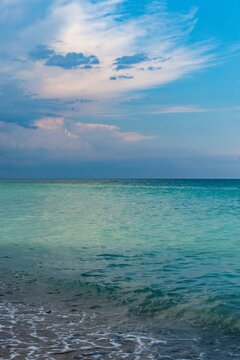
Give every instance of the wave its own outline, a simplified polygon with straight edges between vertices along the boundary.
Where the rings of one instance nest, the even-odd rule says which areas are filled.
[[[145,294],[145,296],[134,301],[130,306],[129,311],[141,316],[152,316],[155,320],[166,319],[179,320],[189,324],[207,328],[211,327],[219,330],[220,329],[227,333],[240,334],[240,313],[234,307],[230,298],[227,299],[219,295],[188,296],[174,295],[157,290],[157,291],[150,288],[146,288],[136,292],[139,294]]]
[[[226,295],[209,291],[204,293],[184,292],[186,290],[180,288],[174,291],[167,291],[166,288],[154,288],[150,286],[140,286],[133,287],[131,281],[128,285],[127,279],[124,283],[105,282],[103,278],[86,273],[75,279],[56,276],[37,278],[33,276],[27,276],[24,272],[24,276],[18,276],[14,282],[11,276],[3,288],[2,285],[2,296],[6,293],[6,297],[12,296],[16,296],[20,298],[22,293],[26,297],[32,298],[33,303],[39,297],[43,302],[54,301],[59,302],[63,301],[71,306],[75,306],[79,305],[79,308],[104,308],[113,309],[118,306],[123,307],[125,312],[132,316],[144,317],[157,322],[161,320],[169,320],[178,321],[202,327],[220,329],[227,333],[233,333],[240,334],[240,313],[239,298],[233,294]]]
[[[225,297],[219,294],[207,293],[200,295],[168,292],[161,289],[154,289],[150,287],[126,288],[122,288],[114,284],[94,281],[72,280],[61,279],[54,282],[54,286],[61,289],[61,293],[68,294],[69,301],[80,301],[81,305],[91,307],[98,306],[103,307],[126,306],[129,314],[144,317],[150,317],[154,320],[159,321],[160,319],[184,321],[189,324],[204,327],[211,327],[222,330],[228,333],[240,333],[240,313],[233,301],[231,296]]]

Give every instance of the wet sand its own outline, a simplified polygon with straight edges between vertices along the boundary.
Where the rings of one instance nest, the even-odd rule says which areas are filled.
[[[0,304],[0,360],[12,359],[23,360],[47,359],[52,360],[62,359],[66,360],[71,359],[109,359],[152,360],[156,359],[189,360],[224,360],[240,358],[239,346],[234,338],[224,335],[218,337],[208,331],[201,331],[193,327],[185,327],[181,329],[173,324],[155,324],[150,332],[150,324],[146,321],[146,326],[136,318],[129,318],[127,323],[125,315],[118,313],[113,317],[94,310],[85,312],[73,308],[69,311],[61,309],[57,310],[41,307],[14,302],[10,303],[4,300]]]

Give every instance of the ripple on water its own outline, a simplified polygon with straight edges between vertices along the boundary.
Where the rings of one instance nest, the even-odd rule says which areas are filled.
[[[237,347],[226,336],[219,340],[216,336],[200,335],[195,329],[165,327],[151,332],[133,320],[128,322],[115,319],[111,323],[108,318],[99,313],[79,311],[73,313],[65,310],[50,310],[43,307],[30,306],[22,303],[10,303],[4,300],[0,304],[0,359],[24,359],[28,360],[45,359],[125,359],[143,360],[172,359],[176,360],[185,359],[207,360],[216,359],[220,360],[235,359],[240,357],[240,353]]]

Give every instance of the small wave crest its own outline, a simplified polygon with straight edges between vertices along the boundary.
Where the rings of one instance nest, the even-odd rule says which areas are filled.
[[[80,302],[81,306],[94,307],[100,306],[103,307],[113,307],[118,305],[127,307],[129,313],[135,314],[148,317],[166,319],[175,319],[203,327],[210,327],[223,330],[228,333],[240,333],[240,314],[231,304],[231,300],[215,294],[206,293],[201,295],[187,294],[180,292],[169,292],[159,289],[154,289],[150,287],[126,288],[122,288],[114,284],[94,281],[86,281],[82,280],[61,280],[53,283],[59,287],[64,294],[68,294],[69,299]]]

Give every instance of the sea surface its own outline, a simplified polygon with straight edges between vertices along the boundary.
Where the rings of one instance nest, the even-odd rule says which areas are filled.
[[[138,180],[26,181],[0,180],[0,359],[130,359],[217,360],[240,359],[240,181],[228,180]]]

